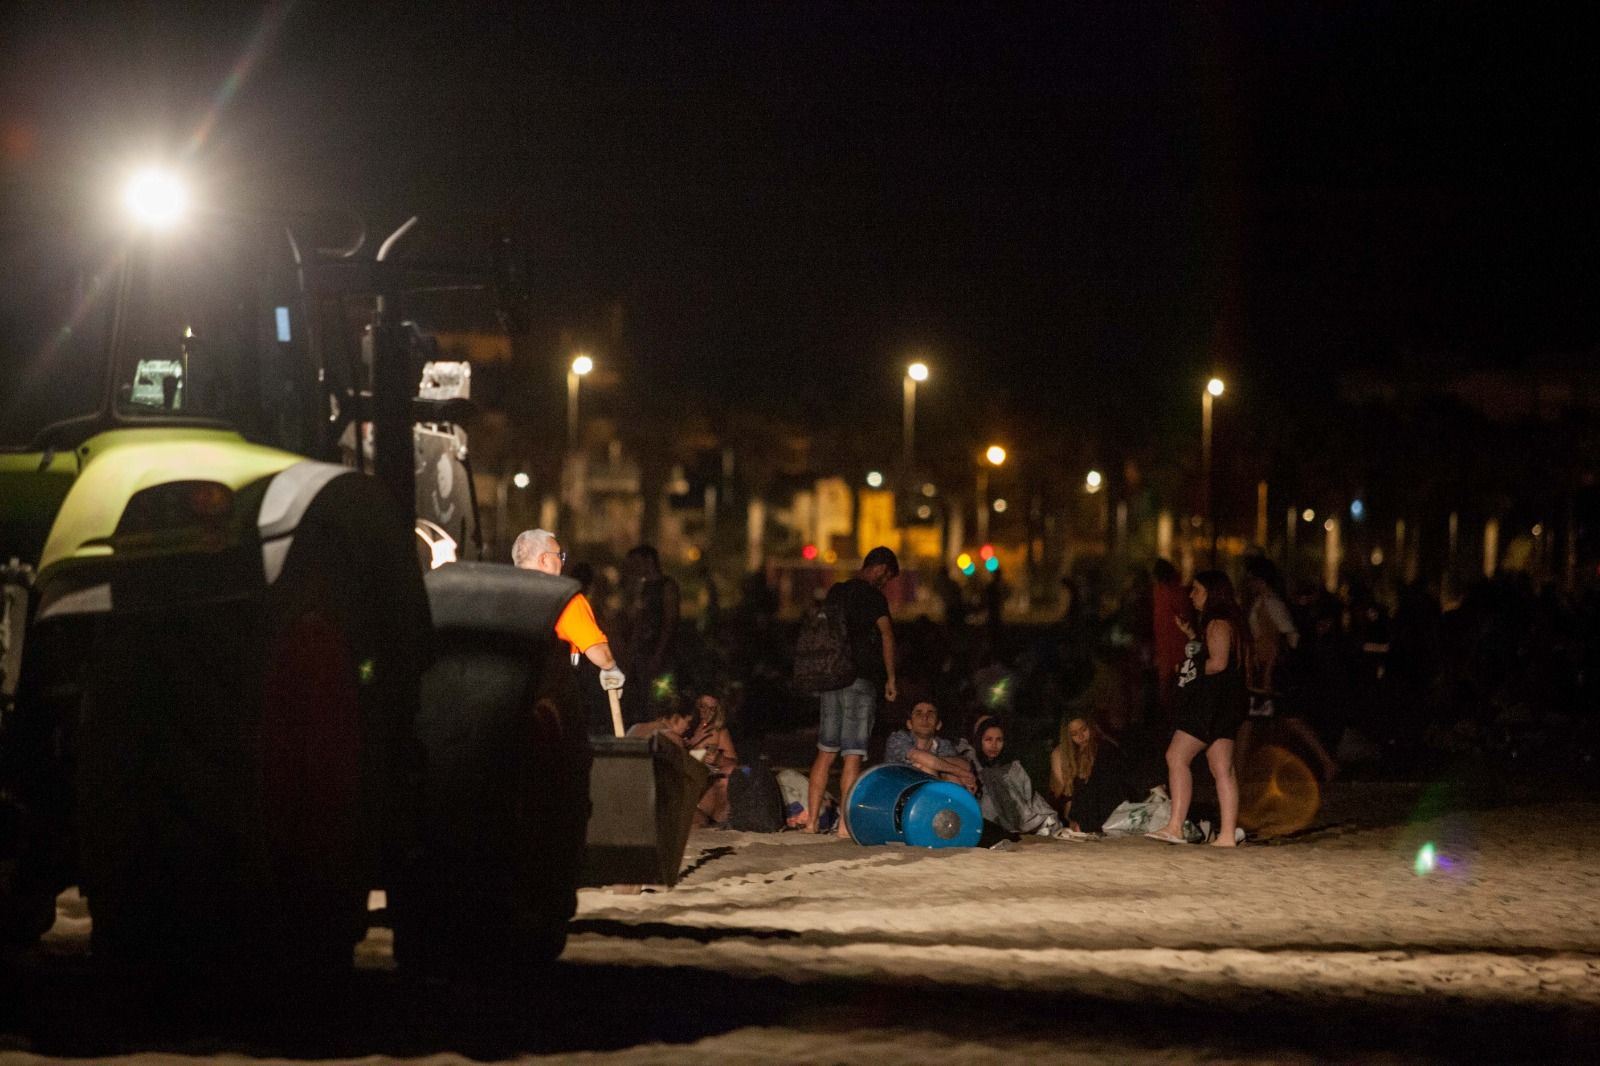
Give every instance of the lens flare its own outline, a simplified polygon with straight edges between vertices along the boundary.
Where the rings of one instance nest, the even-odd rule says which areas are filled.
[[[1438,867],[1439,863],[1434,844],[1430,841],[1423,844],[1419,849],[1414,859],[1413,866],[1414,873],[1419,877],[1425,877],[1432,873]]]
[[[172,173],[154,168],[148,168],[133,175],[124,189],[124,204],[134,219],[141,224],[152,228],[163,229],[171,226],[181,218],[187,206],[187,192],[181,181]]]

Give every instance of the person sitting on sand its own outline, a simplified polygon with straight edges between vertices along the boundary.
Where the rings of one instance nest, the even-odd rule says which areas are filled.
[[[695,813],[694,824],[698,827],[723,826],[728,818],[727,774],[711,764],[709,750],[700,749],[699,754],[688,749],[689,739],[697,721],[697,712],[678,696],[670,696],[654,702],[657,716],[651,720],[637,724],[628,730],[627,736],[635,738],[657,736],[678,746],[697,759],[706,755],[706,763],[712,771]]]
[[[1059,743],[1051,756],[1050,792],[1064,821],[1073,831],[1099,833],[1108,817],[1120,803],[1142,799],[1148,791],[1134,780],[1133,768],[1115,741],[1104,735],[1092,721],[1083,716],[1071,716],[1064,722]]]
[[[681,747],[686,747],[686,739],[695,719],[695,712],[676,695],[655,701],[656,718],[639,723],[628,729],[626,736],[635,738],[659,736]]]
[[[906,765],[942,779],[956,782],[976,794],[979,784],[970,763],[960,755],[954,744],[937,733],[942,725],[937,708],[931,701],[922,698],[914,704],[906,723],[907,728],[891,734],[886,743],[884,762],[890,765]]]
[[[713,771],[728,772],[738,765],[737,752],[726,722],[726,716],[720,695],[714,691],[705,691],[694,699],[694,718],[685,741],[690,751],[705,750],[703,761]]]
[[[1047,800],[1036,792],[1031,779],[1018,760],[1005,756],[1005,730],[998,717],[986,715],[978,719],[972,731],[972,742],[960,746],[971,761],[980,783],[980,808],[984,818],[1011,833],[1023,833],[1051,836],[1061,828],[1061,822]]]
[[[727,775],[738,766],[737,752],[727,726],[720,696],[715,692],[703,692],[694,701],[695,714],[685,742],[691,753],[701,760],[711,773],[710,783],[697,808],[697,820],[709,825],[719,825],[728,821],[729,813]]]

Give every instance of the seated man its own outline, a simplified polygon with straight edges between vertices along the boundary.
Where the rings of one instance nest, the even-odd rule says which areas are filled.
[[[938,735],[941,725],[938,710],[930,700],[920,700],[914,704],[906,722],[907,728],[891,734],[887,741],[884,760],[885,764],[907,765],[934,776],[960,784],[976,795],[978,785],[971,763],[960,755],[952,742]]]
[[[696,711],[679,698],[675,696],[656,701],[653,708],[657,716],[648,721],[639,723],[629,728],[626,735],[635,738],[659,735],[681,747],[685,747],[688,734],[696,718]]]

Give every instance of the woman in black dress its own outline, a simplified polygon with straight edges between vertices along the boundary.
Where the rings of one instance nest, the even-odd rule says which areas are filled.
[[[1190,766],[1195,756],[1204,750],[1217,787],[1221,818],[1215,846],[1234,847],[1239,795],[1233,758],[1235,736],[1248,714],[1248,698],[1244,673],[1248,652],[1249,634],[1230,579],[1221,571],[1209,570],[1196,573],[1190,593],[1199,621],[1199,635],[1181,619],[1176,620],[1189,638],[1188,657],[1180,670],[1180,711],[1176,729],[1166,753],[1172,811],[1167,826],[1145,835],[1168,843],[1184,843],[1183,826],[1192,799],[1193,781]]]

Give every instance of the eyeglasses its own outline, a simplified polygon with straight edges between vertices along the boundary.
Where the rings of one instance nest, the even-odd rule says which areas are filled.
[[[541,553],[541,555],[555,555],[560,563],[565,563],[567,559],[567,553],[564,551],[546,551]]]

